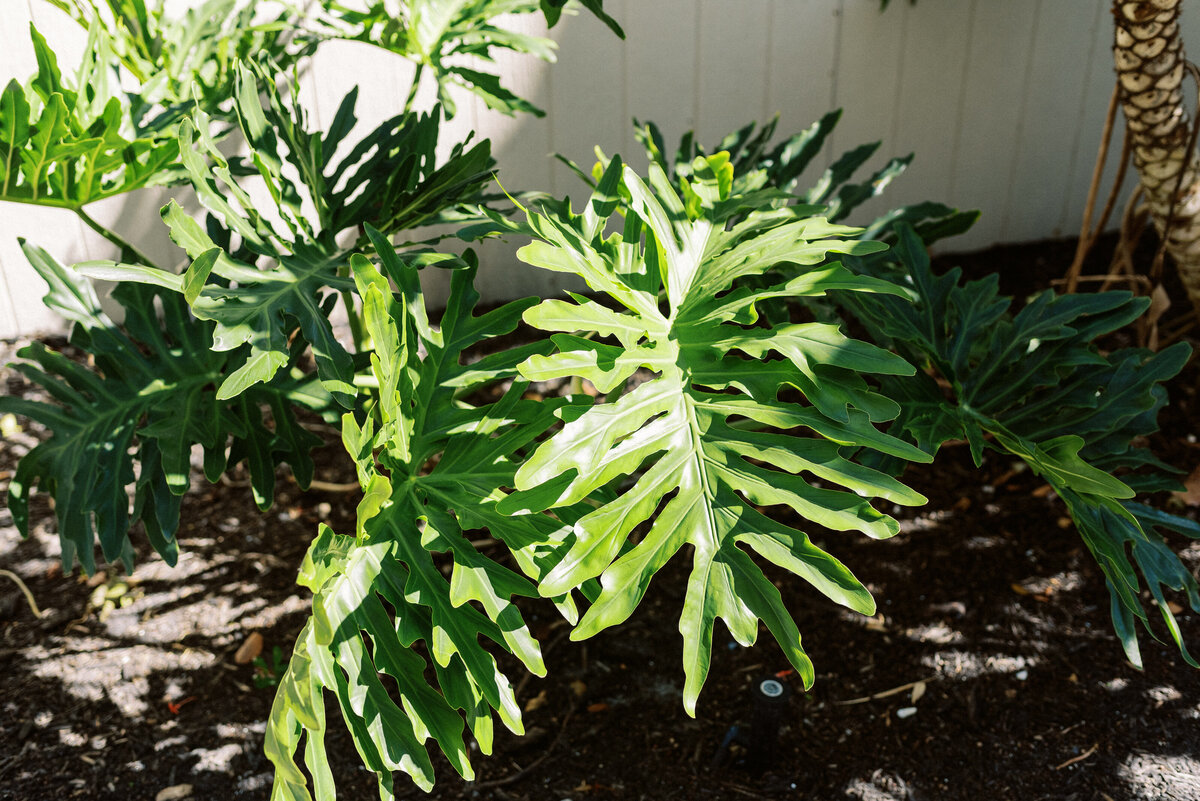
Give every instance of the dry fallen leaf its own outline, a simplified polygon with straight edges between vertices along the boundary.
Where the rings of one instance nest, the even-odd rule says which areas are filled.
[[[927,687],[925,681],[918,681],[913,685],[911,693],[910,702],[911,704],[915,705],[920,698],[925,694]]]
[[[237,651],[234,656],[234,662],[238,664],[248,664],[261,654],[263,647],[263,640],[262,635],[257,632],[252,632],[244,641]]]
[[[543,690],[536,696],[532,698],[525,704],[524,709],[525,712],[531,712],[543,706],[547,700],[547,694],[545,690]]]
[[[1173,493],[1174,497],[1186,504],[1190,506],[1200,506],[1200,465],[1198,465],[1189,475],[1184,481],[1185,491],[1181,492]]]
[[[180,784],[167,787],[160,791],[155,797],[155,801],[178,801],[192,797],[193,786],[190,784]]]

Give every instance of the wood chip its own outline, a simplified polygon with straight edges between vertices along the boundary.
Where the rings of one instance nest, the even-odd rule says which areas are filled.
[[[252,632],[244,641],[233,657],[236,664],[248,664],[260,655],[263,649],[263,638],[261,634],[257,632]]]
[[[193,787],[191,784],[180,784],[167,787],[160,791],[155,797],[155,801],[179,801],[192,797]]]

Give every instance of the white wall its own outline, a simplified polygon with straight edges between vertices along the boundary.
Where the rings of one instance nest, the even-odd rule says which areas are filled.
[[[877,0],[608,0],[605,7],[623,24],[629,38],[622,43],[587,13],[564,21],[551,33],[561,46],[557,65],[515,56],[502,59],[507,84],[548,111],[547,118],[505,118],[472,101],[464,104],[451,129],[460,134],[472,129],[492,138],[506,188],[541,188],[560,195],[578,189],[576,179],[548,154],[559,151],[588,167],[594,145],[637,158],[629,118],[656,120],[671,141],[691,127],[708,143],[747,121],[781,113],[780,133],[796,132],[832,107],[846,110],[821,167],[840,151],[867,141],[884,140],[872,168],[894,155],[917,152],[913,166],[862,215],[927,198],[985,212],[975,231],[948,246],[955,251],[1076,233],[1113,81],[1108,0],[921,0],[915,6],[896,0],[880,15]],[[56,324],[39,304],[44,290],[15,245],[23,234],[68,262],[115,255],[110,245],[66,213],[0,203],[0,337],[22,336]],[[359,83],[361,124],[384,119],[400,104],[412,68],[397,57],[357,44],[335,43],[319,54],[304,81],[302,97],[319,123],[328,123],[344,91]],[[5,14],[0,17],[0,79],[27,77],[34,67],[26,27],[31,16],[60,52],[79,53],[84,33],[41,0],[3,0]],[[94,215],[165,256],[171,253],[156,216],[164,194],[151,190],[105,203]],[[557,274],[539,273],[514,262],[502,246],[486,247],[480,289],[491,299],[558,289]],[[1200,44],[1200,16],[1184,16],[1185,36]],[[520,19],[521,29],[544,33],[539,17]]]

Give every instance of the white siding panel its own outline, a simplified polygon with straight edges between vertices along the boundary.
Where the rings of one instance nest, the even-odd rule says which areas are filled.
[[[589,172],[595,160],[594,149],[597,145],[609,156],[617,154],[627,157],[631,151],[628,146],[631,124],[626,112],[622,68],[625,45],[592,15],[585,13],[575,16],[564,16],[552,33],[560,45],[557,63],[545,70],[552,116],[548,119],[552,150],[574,160],[585,172]],[[576,199],[586,196],[583,184],[567,166],[555,160],[551,162],[551,177],[556,196],[569,195]],[[621,5],[617,2],[611,11],[623,20]]]
[[[1032,79],[1028,81],[1022,105],[1022,116],[1015,161],[1011,169],[1009,195],[1001,236],[1005,241],[1023,241],[1062,234],[1062,210],[1067,198],[1079,129],[1079,112],[1086,83],[1086,68],[1092,40],[1094,9],[1075,0],[1040,0],[1028,68]],[[1072,121],[1070,125],[1063,125],[1064,118]]]
[[[677,140],[684,131],[696,129],[698,107],[699,7],[697,0],[658,0],[654,2],[632,0],[626,4],[625,18],[620,21],[628,37],[625,47],[624,69],[627,104],[625,118],[657,122],[669,141]],[[631,154],[629,161],[636,166],[645,165],[644,157],[633,158],[642,151],[629,133],[625,151]]]
[[[16,290],[30,271],[16,241],[21,230],[17,224],[29,213],[14,204],[0,204],[0,291],[4,296],[0,298],[0,338],[11,338],[21,335],[23,319],[18,316],[18,310],[25,312],[31,303],[23,294],[19,303]],[[36,67],[28,31],[30,16],[28,4],[23,1],[8,3],[0,23],[0,83],[6,85],[14,76],[21,80]],[[36,309],[41,307],[41,290],[34,295],[32,304]]]
[[[42,300],[48,287],[29,265],[16,239],[22,235],[32,243],[39,244],[53,252],[55,244],[62,241],[64,229],[73,238],[76,230],[75,219],[70,212],[21,204],[8,204],[5,210],[4,222],[5,234],[0,243],[0,264],[4,269],[9,303],[0,308],[0,328],[4,337],[26,336],[42,330],[65,331],[65,324],[43,306]]]
[[[834,86],[842,3],[829,0],[771,0],[766,43],[769,54],[768,92],[762,122],[779,113],[778,135],[785,138],[806,128],[835,106]],[[814,177],[827,167],[828,147],[824,158],[817,158],[801,180]]]
[[[1086,65],[1086,83],[1079,112],[1079,124],[1063,212],[1058,226],[1064,235],[1073,235],[1079,232],[1103,130],[1106,113],[1114,85],[1114,68],[1111,48],[1112,24],[1108,9],[1098,5],[1092,27],[1091,46]],[[1091,225],[1096,223],[1117,170],[1123,135],[1122,118],[1118,109],[1107,159]],[[1132,187],[1135,181],[1126,176],[1126,188]],[[1119,217],[1121,211],[1119,203],[1113,214]]]
[[[949,197],[958,144],[957,134],[962,109],[969,42],[975,8],[980,0],[921,0],[910,11],[902,58],[904,78],[900,84],[894,140],[885,140],[882,150],[886,156],[916,154],[906,173],[893,183],[886,193],[872,204],[877,212],[898,204],[943,199]]]
[[[610,0],[609,6],[630,37],[622,43],[588,13],[564,17],[551,36],[561,43],[558,65],[547,65],[529,56],[501,55],[503,82],[547,110],[547,119],[503,117],[460,93],[459,114],[446,128],[443,151],[473,131],[491,138],[506,189],[537,189],[581,197],[581,185],[549,155],[561,151],[589,170],[594,144],[643,166],[629,120],[655,120],[672,147],[683,131],[695,128],[706,145],[742,124],[780,114],[779,136],[793,134],[836,105],[845,108],[844,118],[816,172],[834,155],[867,141],[882,141],[882,148],[863,173],[912,150],[917,156],[909,172],[858,216],[863,218],[893,205],[928,199],[984,210],[975,232],[943,246],[956,250],[1077,232],[1112,82],[1111,25],[1103,0],[921,0],[915,7],[898,0],[882,15],[875,0]],[[9,205],[0,209],[0,336],[11,337],[48,324],[38,299],[44,291],[16,246],[17,235],[28,235],[65,261],[113,256],[115,248],[66,213]],[[345,92],[360,85],[358,137],[397,111],[407,92],[414,67],[397,56],[357,43],[326,43],[302,79],[300,95],[315,124],[328,124]],[[10,0],[0,21],[0,79],[27,77],[34,67],[27,29],[30,15],[59,51],[63,72],[72,72],[87,38],[82,30],[41,0]],[[90,212],[168,264],[181,261],[157,220],[164,193],[151,190],[99,204]],[[516,264],[512,245],[491,242],[482,248],[481,289],[488,300],[562,289],[561,277]],[[1182,23],[1194,54],[1200,51],[1200,12],[1188,7]],[[516,22],[523,32],[544,33],[544,22],[534,15]],[[443,296],[446,283],[430,274],[431,297]],[[428,106],[435,98],[427,86],[420,99]]]
[[[718,143],[726,134],[751,122],[762,121],[767,103],[770,76],[771,4],[760,0],[748,3],[738,0],[701,0],[698,10],[697,118],[695,128],[699,140],[707,146]]]
[[[877,3],[846,2],[843,9],[835,79],[835,104],[843,109],[843,115],[831,138],[833,159],[837,159],[843,152],[869,142],[882,142],[879,152],[861,169],[860,179],[882,166],[896,152],[901,87],[905,78],[905,56],[912,12],[908,3],[892,3],[887,12],[881,14]],[[853,221],[869,220],[896,200],[893,194],[884,199],[868,202],[855,213]]]
[[[969,41],[958,135],[957,157],[946,202],[963,209],[980,209],[984,214],[973,230],[950,245],[955,249],[985,247],[1000,240],[1005,207],[1013,179],[1012,168],[1017,157],[1024,98],[1031,82],[1030,58],[1039,4],[1038,0],[1007,0],[1003,3],[984,1],[976,4]],[[916,158],[924,158],[919,149]],[[1062,125],[1068,129],[1074,122]]]
[[[534,190],[554,192],[552,166],[554,145],[551,120],[555,118],[550,72],[554,67],[530,55],[499,51],[495,55],[496,65],[488,65],[486,70],[500,72],[506,87],[520,97],[526,98],[545,111],[547,116],[538,118],[531,115],[507,116],[490,108],[480,99],[474,100],[480,134],[492,138],[492,154],[500,166],[500,178],[507,192]],[[555,293],[561,285],[561,275],[545,273],[515,260],[512,247],[493,239],[477,247],[481,264],[477,280],[480,293],[489,300],[504,300],[539,292]],[[545,20],[536,14],[505,20],[506,27],[531,35],[547,36]]]

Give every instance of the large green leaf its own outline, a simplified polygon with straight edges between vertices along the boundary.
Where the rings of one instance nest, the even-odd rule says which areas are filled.
[[[265,3],[249,0],[209,0],[181,5],[158,2],[148,5],[142,0],[48,0],[86,29],[100,28],[107,34],[108,48],[96,61],[105,72],[117,68],[132,79],[137,88],[129,94],[131,121],[140,132],[172,135],[174,127],[195,105],[225,121],[233,118],[226,101],[232,96],[238,63],[253,58],[270,58],[284,69],[291,68],[307,49],[290,45],[303,19],[299,7],[289,2]]]
[[[1131,503],[1135,489],[1171,489],[1170,469],[1137,444],[1157,429],[1156,415],[1167,400],[1163,382],[1178,373],[1191,354],[1183,342],[1156,353],[1134,348],[1102,353],[1093,340],[1128,324],[1144,311],[1148,301],[1123,292],[1058,296],[1048,291],[1033,298],[1016,314],[1009,313],[1011,299],[998,294],[996,276],[964,284],[958,268],[936,277],[923,244],[914,228],[900,223],[894,264],[884,259],[852,262],[860,269],[907,285],[915,304],[885,296],[845,295],[839,298],[883,341],[889,341],[912,362],[929,365],[928,372],[909,378],[884,378],[883,390],[903,407],[892,429],[932,454],[948,439],[965,438],[978,465],[987,447],[1020,458],[1062,497],[1079,532],[1108,579],[1115,628],[1131,661],[1140,665],[1135,619],[1154,635],[1140,597],[1139,572],[1163,614],[1168,631],[1186,660],[1192,662],[1161,586],[1185,592],[1198,612],[1195,581],[1153,526],[1193,533],[1192,521]]]
[[[76,323],[71,342],[90,354],[96,366],[89,368],[37,343],[18,352],[26,361],[11,366],[44,389],[52,399],[48,402],[0,396],[0,410],[21,414],[46,425],[51,435],[21,460],[9,490],[9,507],[19,531],[28,534],[28,499],[36,485],[54,497],[64,566],[72,567],[76,557],[90,574],[95,568],[93,548],[97,538],[106,561],[130,557],[128,531],[140,519],[152,545],[171,564],[176,560],[180,498],[189,488],[192,445],[203,446],[205,473],[214,482],[230,463],[247,460],[257,503],[264,509],[271,504],[276,463],[289,462],[300,484],[306,487],[314,472],[309,452],[321,440],[299,427],[291,405],[311,396],[301,381],[279,380],[224,404],[214,394],[229,369],[229,355],[209,349],[212,325],[190,319],[180,296],[133,283],[121,286],[112,295],[126,310],[123,331],[103,314],[88,282],[59,264],[40,248],[22,243],[31,263],[51,289],[45,303]],[[262,417],[269,410],[270,424]]]
[[[377,386],[365,412],[345,414],[344,441],[357,462],[365,496],[359,507],[357,537],[339,537],[324,528],[306,558],[301,580],[314,591],[313,620],[302,633],[269,721],[267,753],[276,765],[275,799],[309,799],[305,780],[295,760],[302,734],[306,742],[303,759],[319,793],[330,781],[324,746],[323,690],[333,691],[364,763],[378,775],[382,792],[392,790],[392,771],[403,771],[428,790],[435,777],[424,743],[431,737],[461,775],[472,776],[464,739],[464,720],[483,753],[491,753],[494,711],[512,731],[523,731],[514,689],[489,649],[509,651],[537,676],[545,673],[540,649],[511,598],[538,595],[534,582],[546,576],[569,532],[571,513],[506,517],[496,509],[513,481],[521,451],[555,423],[554,411],[570,404],[565,398],[542,403],[522,398],[527,384],[517,380],[492,403],[476,406],[461,398],[498,381],[514,379],[517,363],[543,348],[521,347],[468,362],[463,352],[482,341],[512,331],[530,302],[519,302],[477,316],[473,256],[433,258],[439,269],[452,269],[450,296],[439,327],[430,324],[416,271],[428,258],[401,259],[378,230],[368,228],[380,262],[379,268],[362,256],[352,258],[353,277],[363,301],[363,325],[375,347],[370,370]],[[522,576],[479,547],[470,533],[481,530],[508,548]],[[571,598],[556,599],[569,620],[577,618]],[[378,679],[381,672],[396,683],[400,702]]]
[[[869,505],[871,496],[914,505],[925,499],[889,477],[845,458],[852,446],[867,446],[904,458],[928,460],[919,450],[877,431],[872,424],[893,417],[898,409],[872,390],[862,374],[909,374],[914,369],[901,359],[823,324],[803,323],[772,329],[757,326],[756,304],[766,292],[819,296],[832,287],[872,292],[899,292],[884,282],[858,279],[826,257],[832,253],[870,253],[884,246],[847,240],[854,230],[809,216],[809,206],[746,208],[746,199],[731,196],[732,168],[726,153],[696,160],[679,196],[658,164],[651,164],[649,184],[613,158],[580,216],[563,204],[528,214],[528,229],[536,239],[518,254],[535,267],[578,274],[617,309],[582,298],[546,301],[525,312],[526,323],[555,332],[556,354],[529,357],[519,368],[527,378],[581,376],[616,400],[563,414],[564,428],[537,448],[516,473],[518,493],[501,502],[501,511],[531,513],[580,501],[618,482],[622,490],[575,522],[567,551],[538,587],[544,595],[557,595],[598,577],[603,589],[571,635],[581,639],[627,619],[642,598],[654,574],[684,545],[692,545],[693,567],[679,624],[684,641],[685,707],[691,714],[708,669],[714,621],[720,616],[739,643],[754,643],[761,618],[808,685],[813,682],[813,668],[774,586],[739,545],[803,578],[838,603],[871,615],[875,601],[846,567],[785,521],[790,513],[811,524],[887,538],[898,531],[896,522]],[[755,293],[743,285],[783,262],[802,276]],[[621,233],[605,234],[619,194],[630,197]],[[806,404],[779,400],[784,390],[798,390]],[[624,392],[639,369],[653,373]],[[774,519],[759,507],[775,507]]]
[[[136,132],[130,117],[130,106],[109,74],[113,42],[98,23],[91,26],[84,59],[71,85],[63,81],[55,56],[37,29],[30,27],[39,70],[25,88],[12,79],[0,95],[0,199],[77,209],[88,203],[156,183],[170,182],[173,177],[169,168],[177,161],[178,145],[174,138]]]
[[[351,234],[366,242],[360,227],[372,222],[388,233],[439,222],[446,208],[477,196],[492,164],[487,141],[468,149],[458,144],[440,167],[434,158],[439,128],[438,115],[405,115],[389,121],[361,141],[338,162],[329,163],[324,154],[332,151],[353,125],[354,94],[347,98],[330,133],[325,138],[308,131],[299,105],[285,106],[275,83],[259,68],[242,67],[238,72],[235,112],[251,150],[251,166],[266,183],[283,225],[271,222],[234,176],[238,170],[223,155],[208,132],[212,126],[208,116],[197,110],[194,125],[185,119],[179,130],[182,163],[201,201],[218,221],[207,231],[171,203],[163,212],[173,237],[194,261],[186,280],[138,265],[91,263],[79,267],[85,274],[110,280],[142,282],[189,292],[196,317],[214,322],[213,347],[221,352],[249,346],[245,359],[220,387],[219,398],[228,399],[272,378],[291,357],[294,330],[311,346],[323,387],[348,409],[353,404],[352,360],[327,319],[339,292],[352,293],[355,283],[346,275],[348,252],[343,240]],[[308,221],[301,209],[307,201],[317,210],[317,223]]]

